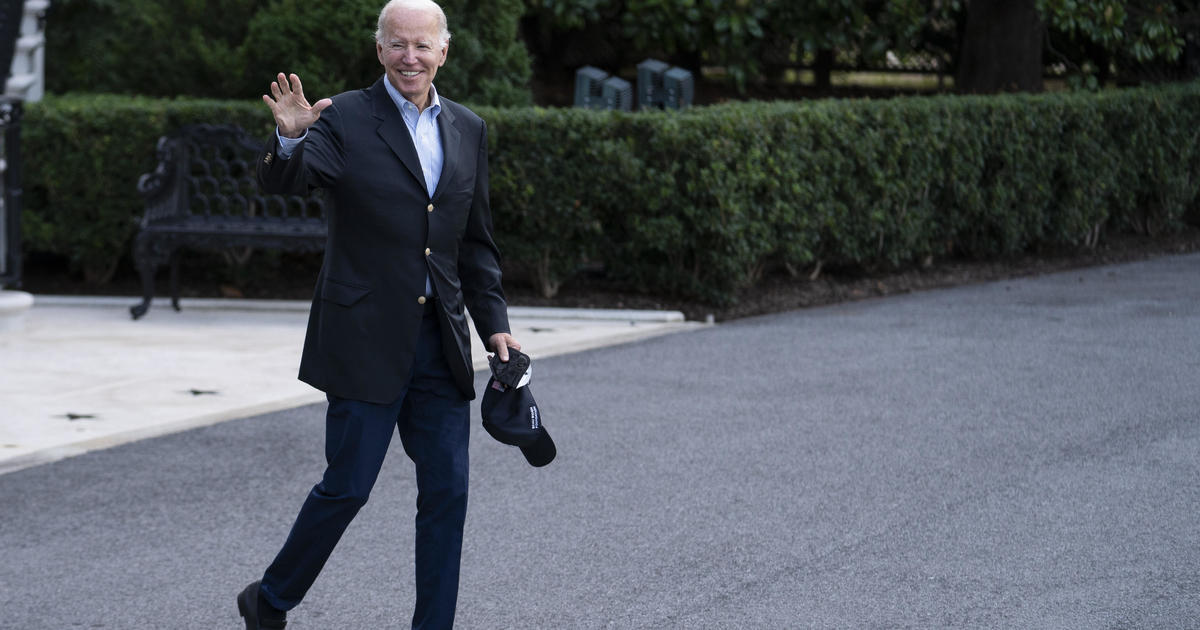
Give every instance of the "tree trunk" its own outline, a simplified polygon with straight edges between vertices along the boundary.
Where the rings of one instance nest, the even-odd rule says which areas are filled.
[[[817,89],[823,91],[829,91],[831,88],[831,75],[835,58],[833,49],[819,49],[816,54],[813,68],[814,74],[814,84]]]
[[[1032,0],[969,0],[968,15],[961,48],[956,80],[958,91],[970,93],[992,93],[1006,91],[1038,92],[1042,90],[1044,26]]]

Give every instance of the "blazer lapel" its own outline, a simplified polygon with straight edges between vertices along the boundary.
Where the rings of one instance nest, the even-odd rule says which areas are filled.
[[[443,98],[441,110],[438,116],[438,124],[443,151],[443,164],[437,187],[431,199],[437,199],[446,187],[448,182],[452,181],[457,165],[461,161],[459,153],[460,145],[460,133],[455,124],[455,118],[447,100]]]
[[[425,189],[425,181],[417,153],[410,134],[401,114],[382,83],[387,78],[382,78],[371,87],[374,116],[381,121],[377,133],[415,177],[422,189]]]

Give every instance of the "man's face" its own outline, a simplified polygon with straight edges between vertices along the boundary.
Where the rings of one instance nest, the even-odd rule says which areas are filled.
[[[403,96],[423,110],[428,104],[430,87],[438,69],[444,64],[447,57],[447,46],[442,44],[436,15],[429,11],[400,8],[392,11],[386,16],[382,42],[377,42],[377,55],[391,83]]]

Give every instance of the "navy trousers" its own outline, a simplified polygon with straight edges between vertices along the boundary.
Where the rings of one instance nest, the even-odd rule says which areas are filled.
[[[437,318],[428,310],[422,324],[410,384],[397,400],[385,406],[330,396],[326,422],[326,468],[322,480],[312,488],[282,549],[266,571],[261,584],[263,596],[275,607],[286,611],[298,605],[318,575],[347,526],[368,499],[391,440],[393,428],[397,429],[407,456],[414,462],[418,489],[415,540],[416,600],[412,628],[452,628],[457,597],[463,528],[467,504],[468,470],[469,404],[455,386],[442,350]]]

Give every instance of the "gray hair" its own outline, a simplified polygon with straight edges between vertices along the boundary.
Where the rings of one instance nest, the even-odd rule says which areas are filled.
[[[443,46],[448,45],[451,35],[448,29],[447,20],[444,12],[440,6],[432,0],[389,0],[381,10],[379,15],[375,37],[377,43],[383,44],[385,23],[387,15],[393,10],[401,8],[431,11],[436,14],[438,24],[440,41]]]

